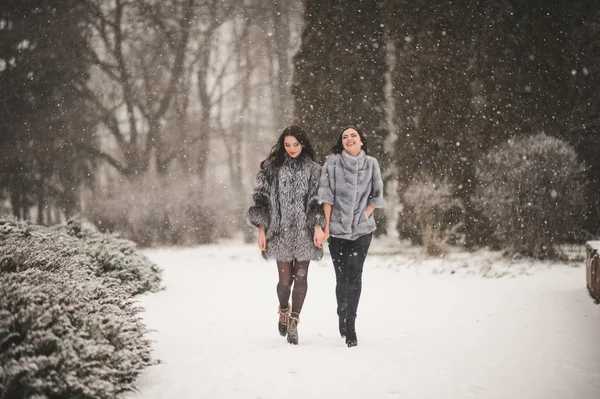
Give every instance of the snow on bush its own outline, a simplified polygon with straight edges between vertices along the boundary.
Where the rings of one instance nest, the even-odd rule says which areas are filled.
[[[24,252],[31,254],[28,247],[23,245],[25,239],[33,244],[38,243],[43,243],[67,256],[85,255],[91,258],[89,265],[90,270],[93,275],[113,278],[119,281],[123,289],[130,295],[134,295],[149,291],[154,292],[160,290],[160,269],[153,263],[137,251],[134,243],[124,239],[115,234],[104,234],[82,228],[80,222],[71,219],[66,226],[61,225],[48,228],[43,226],[33,225],[10,218],[0,217],[0,236],[4,241],[4,248],[11,242],[16,253]],[[27,263],[35,262],[38,257],[34,256],[23,261]],[[38,264],[37,267],[47,268],[51,266]]]
[[[581,220],[585,206],[584,191],[584,167],[577,159],[576,153],[568,144],[542,133],[509,141],[483,158],[478,165],[477,176],[479,182],[477,195],[474,201],[489,219],[499,243],[510,251],[541,259],[558,256],[558,245],[570,239],[575,233]]]
[[[449,183],[436,180],[429,176],[425,176],[414,180],[404,194],[404,200],[407,207],[410,211],[413,226],[419,231],[422,242],[429,255],[438,256],[444,253],[449,240],[453,237],[460,224],[452,224],[452,214],[461,212],[462,208],[459,200],[452,197],[452,188]]]
[[[100,233],[84,232],[77,223],[53,228],[34,226],[8,218],[0,218],[0,398],[113,398],[120,392],[133,389],[132,383],[141,370],[151,362],[149,341],[144,338],[146,329],[138,316],[139,310],[131,296],[135,293],[159,289],[160,275],[156,266],[135,252],[133,244],[111,236],[102,237]],[[131,266],[134,272],[128,273],[123,270]],[[137,278],[144,278],[145,282],[133,281]]]

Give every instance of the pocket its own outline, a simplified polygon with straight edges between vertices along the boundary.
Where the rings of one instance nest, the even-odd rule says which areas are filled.
[[[374,218],[374,213],[373,213],[369,216],[367,216],[367,213],[365,209],[364,214],[364,215],[366,219],[366,225],[370,227],[374,227],[375,223]]]
[[[360,215],[356,224],[356,227],[361,227],[363,228],[369,225],[369,220],[366,214],[366,210],[363,210],[360,214]]]

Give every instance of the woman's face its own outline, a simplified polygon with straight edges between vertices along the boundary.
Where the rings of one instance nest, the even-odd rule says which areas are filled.
[[[298,140],[295,137],[291,136],[286,136],[284,139],[284,146],[286,151],[290,157],[295,158],[299,156],[301,154],[302,150],[302,146]]]
[[[360,151],[363,144],[359,135],[357,131],[353,127],[345,130],[342,134],[342,144],[345,151],[354,156],[359,155]]]

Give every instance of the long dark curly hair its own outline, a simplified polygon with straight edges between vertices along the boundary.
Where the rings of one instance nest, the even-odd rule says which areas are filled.
[[[329,150],[329,154],[339,154],[344,151],[342,139],[343,134],[346,130],[351,129],[356,130],[363,144],[361,148],[368,155],[367,139],[365,135],[357,127],[353,126],[347,126],[342,129],[340,133],[337,141],[335,145]]]
[[[271,161],[273,166],[279,167],[283,164],[286,154],[284,143],[285,137],[291,136],[295,138],[303,147],[301,152],[298,157],[301,158],[308,158],[314,161],[315,157],[315,152],[304,130],[300,127],[296,125],[291,125],[284,129],[284,130],[278,139],[276,144],[272,148],[269,155],[261,164],[262,169],[268,161]]]

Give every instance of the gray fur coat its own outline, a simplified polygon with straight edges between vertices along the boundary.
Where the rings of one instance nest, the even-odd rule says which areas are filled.
[[[314,228],[317,225],[325,226],[325,219],[322,207],[317,200],[317,196],[321,167],[311,160],[303,157],[299,158],[292,158],[286,155],[283,165],[278,168],[274,167],[271,161],[267,161],[255,176],[254,180],[252,197],[253,205],[247,210],[246,219],[249,225],[258,227],[262,224],[265,228],[267,243],[267,249],[263,254],[264,259],[274,259],[282,261],[291,261],[295,259],[300,261],[313,260],[321,260],[324,251],[313,244]]]
[[[383,207],[383,183],[378,162],[375,158],[367,155],[361,150],[357,157],[353,157],[343,150],[341,154],[333,154],[328,157],[323,168],[318,194],[319,203],[328,203],[332,205],[332,213],[330,219],[330,236],[350,240],[355,240],[361,236],[375,231],[376,226],[373,214],[367,217],[366,212],[367,204],[377,208]]]

